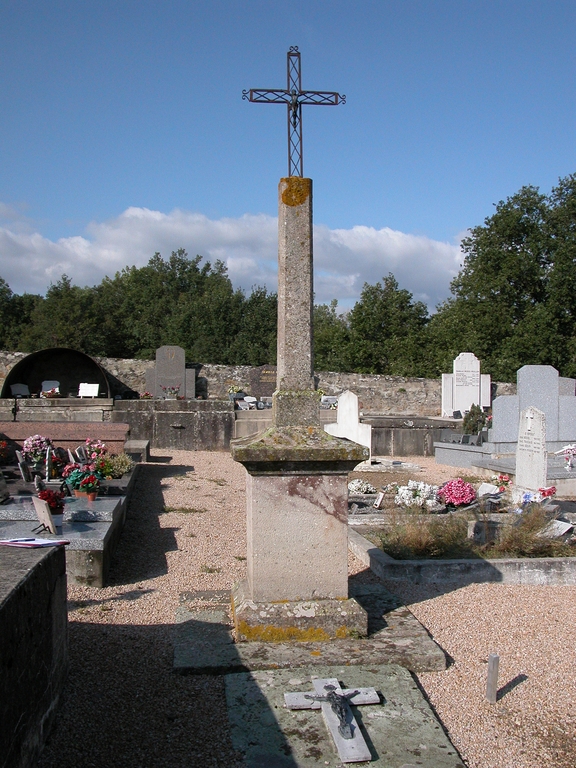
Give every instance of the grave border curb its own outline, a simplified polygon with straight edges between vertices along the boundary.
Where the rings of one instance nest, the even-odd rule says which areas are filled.
[[[374,572],[381,579],[392,581],[409,581],[415,584],[435,582],[440,583],[454,583],[460,586],[476,583],[524,584],[554,586],[576,586],[576,558],[516,558],[489,560],[456,559],[452,560],[396,560],[392,558],[355,530],[349,529],[348,547],[351,552]]]

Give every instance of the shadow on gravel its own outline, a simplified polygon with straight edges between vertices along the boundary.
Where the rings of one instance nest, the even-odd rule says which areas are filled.
[[[109,579],[109,584],[132,584],[167,573],[166,552],[175,551],[177,547],[173,528],[162,528],[159,523],[159,518],[164,512],[164,503],[161,486],[163,479],[185,474],[194,470],[194,466],[188,465],[144,464],[140,466],[136,485],[133,491],[127,513],[126,522],[111,564]]]
[[[511,680],[497,691],[497,701],[499,701],[506,695],[519,685],[527,680],[528,680],[528,676],[522,673],[518,675]]]
[[[178,675],[172,669],[172,625],[102,625],[71,621],[69,628],[69,674],[54,727],[38,763],[38,768],[78,768],[82,766],[109,766],[121,768],[190,768],[194,766],[216,766],[220,768],[239,768],[242,764],[231,740],[231,728],[228,720],[224,677],[216,675]],[[268,749],[272,745],[281,752],[281,761],[261,764],[284,768],[297,768],[285,738],[276,723],[276,718],[256,685],[248,680],[246,691],[252,703],[258,698],[263,743],[247,745],[248,752]],[[242,706],[237,705],[234,717],[242,716]]]

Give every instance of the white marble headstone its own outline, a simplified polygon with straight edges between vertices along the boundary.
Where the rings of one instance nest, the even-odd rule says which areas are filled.
[[[359,416],[358,398],[356,394],[348,390],[338,397],[337,423],[327,424],[324,427],[325,431],[337,437],[342,437],[365,446],[371,451],[371,425],[360,423]]]
[[[454,411],[460,411],[463,413],[468,410],[472,404],[479,404],[480,396],[480,362],[476,356],[472,353],[460,353],[454,361],[453,370],[454,375],[453,386],[453,397]]]
[[[544,413],[536,408],[531,406],[520,413],[516,459],[516,467],[515,484],[517,488],[534,491],[547,486],[546,418]]]

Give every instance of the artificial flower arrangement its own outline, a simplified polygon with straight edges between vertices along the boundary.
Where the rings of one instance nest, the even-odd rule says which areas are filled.
[[[244,388],[238,385],[230,385],[228,389],[228,394],[237,394],[241,392],[244,392]]]
[[[90,493],[97,492],[100,487],[100,480],[95,473],[85,473],[79,484],[78,489],[82,492]]]
[[[85,442],[85,446],[86,453],[89,458],[93,460],[108,453],[108,450],[106,444],[99,440],[92,440],[91,438],[87,438]]]
[[[357,478],[348,483],[348,489],[350,493],[355,494],[376,494],[376,489],[371,484],[364,480]]]
[[[89,491],[98,490],[100,483],[100,479],[95,472],[92,465],[82,465],[75,463],[66,465],[62,473],[62,475],[65,479],[68,486],[74,490]],[[86,485],[95,487],[87,488]],[[89,477],[90,481],[86,482]]]
[[[48,448],[53,448],[53,443],[51,439],[37,434],[24,439],[22,454],[26,460],[35,463],[45,460]]]
[[[45,391],[41,391],[40,396],[42,398],[58,398],[61,396],[60,392],[59,387],[55,387]]]
[[[38,493],[38,497],[42,500],[46,501],[51,510],[57,514],[62,514],[64,507],[64,493],[59,491],[47,490],[43,490]]]
[[[181,385],[173,386],[167,386],[161,385],[161,388],[166,395],[174,396],[178,396],[178,395],[180,391]]]
[[[430,511],[437,511],[443,507],[438,501],[437,497],[438,491],[438,486],[433,485],[418,481],[409,480],[407,485],[398,487],[395,497],[394,503],[400,506],[412,507],[413,506],[425,507]]]
[[[0,440],[0,459],[6,459],[8,456],[8,444],[6,440]]]
[[[139,394],[139,398],[142,399],[153,399],[153,395],[149,392],[147,391],[144,392]]]
[[[467,505],[473,502],[476,498],[476,492],[472,485],[461,478],[457,478],[447,482],[439,488],[437,495],[438,499],[444,502],[445,505],[454,507]]]
[[[492,484],[498,487],[499,492],[502,493],[506,491],[510,483],[510,479],[509,475],[505,474],[500,474],[491,478]]]
[[[564,447],[561,451],[563,453],[566,464],[565,465],[565,470],[570,471],[573,467],[574,463],[574,459],[576,456],[576,445],[569,445]]]

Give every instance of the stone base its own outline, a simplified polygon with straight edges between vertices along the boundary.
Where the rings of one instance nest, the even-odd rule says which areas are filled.
[[[281,642],[292,641],[326,641],[351,637],[365,637],[368,633],[368,617],[366,612],[354,598],[346,599],[327,599],[294,601],[254,602],[247,597],[247,581],[236,584],[232,591],[232,609],[236,640],[240,642],[247,641]]]

